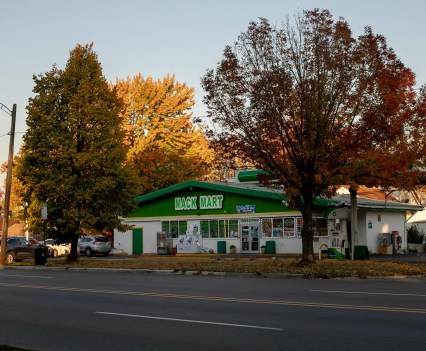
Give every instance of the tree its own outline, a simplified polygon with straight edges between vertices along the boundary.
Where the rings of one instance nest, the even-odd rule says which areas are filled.
[[[240,35],[234,46],[226,46],[223,58],[215,70],[208,70],[202,80],[206,95],[204,99],[217,130],[216,140],[226,146],[233,145],[257,166],[268,170],[281,181],[287,194],[303,216],[302,238],[303,246],[303,262],[314,261],[313,240],[313,198],[331,194],[334,185],[351,184],[354,191],[358,184],[390,186],[413,187],[418,176],[416,166],[425,154],[424,143],[420,142],[425,127],[424,94],[417,96],[413,89],[415,81],[413,72],[404,66],[392,49],[388,48],[384,36],[373,34],[371,27],[366,27],[363,35],[353,38],[349,25],[342,19],[335,21],[327,10],[314,9],[296,16],[293,26],[288,19],[282,28],[272,27],[266,19],[250,23],[248,30]]]
[[[124,100],[123,123],[126,133],[126,142],[129,148],[126,164],[137,172],[142,186],[142,194],[185,181],[191,179],[203,179],[210,171],[210,165],[215,155],[201,128],[197,128],[191,121],[190,109],[194,104],[194,90],[183,83],[176,82],[174,76],[167,76],[162,80],[155,81],[150,77],[145,79],[139,74],[134,77],[116,81],[117,95]]]
[[[26,205],[24,201],[24,187],[23,185],[16,176],[14,172],[12,175],[12,181],[10,199],[10,210],[12,213],[12,218],[16,220],[21,220],[25,219],[25,215]],[[7,169],[7,161],[0,166],[0,173],[6,173]],[[19,162],[20,155],[14,155],[14,164],[20,163]],[[1,197],[1,191],[0,193],[0,199]]]
[[[101,66],[91,44],[86,46],[78,45],[71,52],[65,69],[61,70],[54,66],[50,72],[33,77],[35,84],[33,91],[36,95],[29,99],[27,124],[28,128],[24,136],[21,159],[17,168],[18,176],[25,186],[30,228],[41,230],[44,226],[48,235],[71,241],[70,261],[77,260],[77,242],[79,235],[91,230],[102,231],[114,228],[123,228],[119,217],[133,209],[132,197],[137,194],[132,176],[124,166],[127,150],[123,143],[124,133],[120,125],[119,112],[122,108],[120,101],[103,76]],[[40,203],[46,203],[48,207],[48,218],[44,224],[40,218]]]
[[[215,151],[215,158],[212,164],[210,173],[208,176],[208,181],[217,182],[223,182],[230,178],[235,177],[237,170],[250,169],[255,166],[248,161],[243,155],[239,155],[236,153],[237,149],[234,148],[232,144],[225,146],[223,143],[216,141],[213,136],[210,140],[211,146]]]

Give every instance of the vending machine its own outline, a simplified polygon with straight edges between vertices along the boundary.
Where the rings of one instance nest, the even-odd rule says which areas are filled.
[[[390,255],[393,253],[392,238],[392,234],[390,233],[380,233],[379,236],[379,242],[380,254],[385,255]]]
[[[329,220],[329,238],[328,247],[329,257],[340,259],[349,258],[349,251],[350,243],[347,237],[346,219],[334,218],[336,219]]]

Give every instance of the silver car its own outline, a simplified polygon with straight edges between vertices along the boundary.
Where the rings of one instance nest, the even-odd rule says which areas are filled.
[[[95,253],[100,253],[105,256],[109,254],[112,249],[112,244],[107,237],[103,236],[93,236],[87,235],[89,236],[84,236],[79,239],[78,244],[78,250],[81,254],[85,254],[86,256],[90,256]]]

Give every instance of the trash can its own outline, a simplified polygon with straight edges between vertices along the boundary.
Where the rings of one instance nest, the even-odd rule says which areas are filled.
[[[265,255],[266,254],[276,254],[276,242],[274,241],[266,241]]]
[[[47,248],[41,246],[34,249],[34,264],[37,265],[46,265],[47,261]]]
[[[355,246],[354,249],[354,260],[368,260],[369,258],[369,254],[368,247],[366,246]]]
[[[226,241],[218,241],[217,244],[217,251],[219,254],[224,253],[222,254],[226,253]]]
[[[345,248],[345,259],[350,259],[351,257],[350,248]]]

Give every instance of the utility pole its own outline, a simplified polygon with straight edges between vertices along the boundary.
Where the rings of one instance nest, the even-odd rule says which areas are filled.
[[[12,112],[4,105],[0,103],[0,107],[12,117],[11,123],[10,138],[8,160],[6,181],[3,222],[1,240],[0,266],[5,266],[5,261],[7,244],[7,240],[9,221],[10,195],[11,193],[12,173],[13,163],[14,141],[15,133],[16,113],[17,105],[13,104]]]

